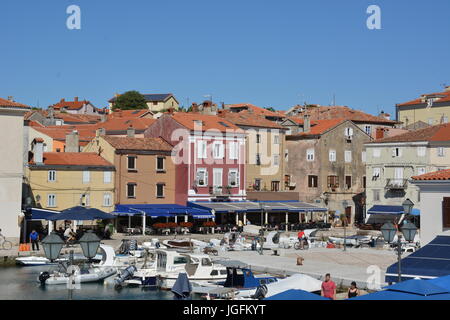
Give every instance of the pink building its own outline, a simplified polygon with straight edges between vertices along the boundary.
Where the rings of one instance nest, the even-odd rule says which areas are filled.
[[[166,114],[161,117],[145,131],[144,137],[161,137],[174,146],[172,155],[176,170],[175,200],[177,204],[185,205],[187,201],[199,201],[203,200],[210,201],[214,199],[244,200],[246,196],[245,189],[245,132],[225,119],[216,116],[193,113],[180,113]]]

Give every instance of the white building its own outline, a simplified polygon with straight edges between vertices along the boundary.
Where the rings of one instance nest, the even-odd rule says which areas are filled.
[[[422,246],[426,245],[437,236],[442,235],[450,236],[450,170],[443,170],[418,176],[412,177],[412,183],[419,187],[420,191],[421,207],[421,229],[420,234]]]
[[[14,102],[11,97],[7,100],[0,98],[0,136],[2,140],[0,147],[0,227],[4,236],[18,238],[19,236],[19,229],[18,218],[21,213],[22,193],[23,163],[23,130],[24,114],[31,109],[28,106]]]

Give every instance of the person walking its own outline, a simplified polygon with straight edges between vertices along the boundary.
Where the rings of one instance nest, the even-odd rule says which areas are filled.
[[[322,282],[321,289],[321,296],[332,299],[332,300],[336,300],[336,285],[331,279],[331,277],[329,273],[328,272],[325,276],[325,280]]]
[[[348,298],[351,298],[356,297],[360,295],[359,289],[358,289],[355,281],[354,280],[351,284],[351,286],[348,290]]]
[[[35,231],[37,230],[32,230],[29,237],[32,244],[32,250],[35,251],[35,247],[37,251],[41,250],[39,248],[39,234]]]

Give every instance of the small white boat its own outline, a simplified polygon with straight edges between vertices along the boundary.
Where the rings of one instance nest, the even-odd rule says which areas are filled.
[[[113,275],[116,273],[116,269],[112,267],[100,267],[92,268],[82,269],[74,268],[75,271],[73,275],[73,280],[75,284],[80,283],[98,282],[104,280],[104,279]],[[47,272],[43,272],[39,275],[38,280],[41,284],[50,285],[68,284],[70,279],[70,275],[66,272],[62,272],[56,271],[52,273]]]
[[[32,256],[28,256],[30,257],[19,257],[15,259],[16,263],[16,264],[24,266],[36,266],[47,265],[56,264],[61,261],[65,261],[60,259],[59,259],[54,262],[52,262],[48,259],[44,257]]]
[[[157,270],[159,281],[159,286],[163,289],[171,289],[175,283],[180,272],[186,272],[189,280],[198,284],[207,283],[213,281],[224,281],[227,277],[227,271],[225,267],[212,261],[209,255],[205,254],[178,254],[178,257],[172,256],[172,252],[169,251],[165,252],[166,256],[164,258],[164,253],[157,252]],[[176,266],[176,262],[183,261],[187,261],[184,264]]]

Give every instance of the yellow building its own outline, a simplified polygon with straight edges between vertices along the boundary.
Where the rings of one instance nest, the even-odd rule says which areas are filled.
[[[155,113],[173,108],[175,110],[179,110],[179,103],[175,97],[171,92],[166,94],[142,94],[146,101],[149,110]],[[118,95],[115,96],[115,97],[109,100],[109,106],[111,110]]]
[[[418,129],[428,125],[435,125],[443,123],[447,123],[450,117],[450,86],[447,86],[443,92],[424,94],[417,99],[396,105],[396,109],[397,121],[402,122],[403,127],[406,127],[414,129]]]
[[[33,146],[33,159],[29,164],[25,176],[25,181],[29,186],[30,195],[35,205],[35,206],[58,211],[72,207],[81,205],[99,209],[105,212],[111,212],[114,208],[114,175],[115,169],[113,165],[95,153],[72,153],[42,152],[43,146],[43,139],[34,139]]]

